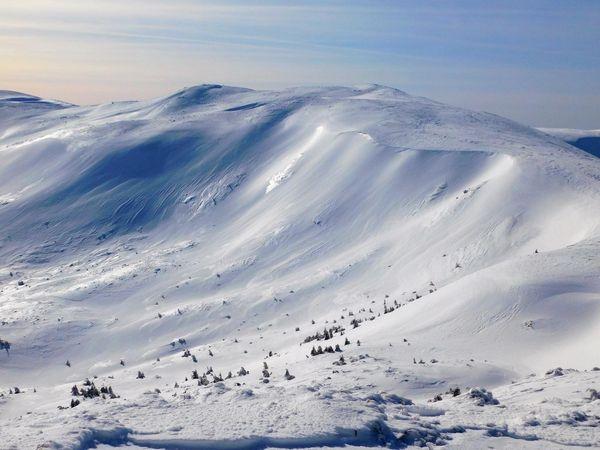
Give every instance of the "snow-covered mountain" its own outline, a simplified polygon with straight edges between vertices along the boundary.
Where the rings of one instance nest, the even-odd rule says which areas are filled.
[[[600,404],[586,388],[599,388],[600,372],[589,370],[600,362],[600,160],[548,134],[491,114],[466,111],[379,85],[260,91],[204,84],[156,100],[81,107],[8,91],[0,93],[0,340],[11,345],[0,357],[0,435],[9,448],[85,448],[136,443],[144,448],[244,448],[444,444],[449,447],[552,448],[572,444],[600,446]],[[99,389],[110,385],[117,398],[71,396],[72,385],[80,392],[87,377]],[[544,373],[557,366],[576,369]],[[496,402],[480,387],[493,390]]]
[[[591,154],[600,158],[600,129],[596,130],[566,129],[567,128],[539,128],[539,130],[562,139],[566,142]]]

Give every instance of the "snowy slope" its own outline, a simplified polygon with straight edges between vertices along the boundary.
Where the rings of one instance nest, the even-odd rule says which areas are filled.
[[[566,142],[591,154],[600,158],[600,130],[563,129],[551,128],[539,128],[539,130],[546,133],[564,140]]]
[[[151,448],[251,448],[434,443],[476,448],[486,445],[526,446],[600,445],[600,402],[586,400],[586,388],[598,388],[599,372],[581,372],[600,364],[600,260],[600,161],[549,135],[493,115],[466,111],[381,86],[288,89],[275,92],[203,84],[156,100],[80,107],[10,92],[0,93],[0,338],[11,343],[10,353],[0,355],[0,436],[13,447],[90,448],[96,440],[110,446],[132,443]],[[98,387],[111,385],[120,399],[71,397],[71,386],[93,376]],[[477,406],[466,390],[478,386],[501,392],[500,405]],[[231,379],[199,386],[191,371],[206,372],[208,367]],[[540,392],[548,382],[564,400],[549,402],[524,392]],[[524,424],[533,404],[545,409],[536,426]],[[338,344],[342,352],[310,356],[312,347]],[[427,401],[457,385],[462,394],[433,403]],[[549,378],[543,373],[556,365],[580,370]],[[586,415],[582,420],[552,419],[576,411]],[[74,408],[56,410],[76,398],[83,402]],[[264,383],[263,362],[268,362],[269,383]],[[321,339],[324,328],[334,331],[332,339]],[[8,394],[15,385],[26,393]],[[241,366],[251,373],[237,377]],[[295,379],[283,378],[287,368]],[[334,365],[343,354],[345,365]]]

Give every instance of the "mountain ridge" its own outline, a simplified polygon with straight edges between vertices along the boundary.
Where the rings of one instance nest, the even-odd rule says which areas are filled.
[[[383,419],[363,402],[383,391],[424,403],[416,427],[423,427],[429,398],[456,385],[507,389],[511,381],[558,365],[588,370],[598,361],[596,324],[600,316],[597,251],[600,244],[600,161],[554,137],[493,114],[472,112],[381,86],[304,88],[264,91],[202,84],[153,100],[86,106],[40,106],[25,101],[17,114],[14,103],[0,101],[0,266],[0,337],[12,343],[10,354],[0,360],[0,378],[45,393],[30,423],[47,419],[73,383],[96,376],[127,398],[115,402],[83,403],[117,428],[161,435],[156,447],[167,441],[170,426],[155,420],[152,430],[132,416],[153,416],[166,404],[178,418],[190,413],[185,401],[205,403],[220,414],[235,404],[254,419],[249,429],[234,419],[234,438],[269,434],[251,411],[253,402],[280,404],[287,395],[306,397],[323,422],[317,423],[302,409],[302,433],[282,425],[281,437],[335,433],[342,419],[368,434],[374,425],[403,429],[396,419]],[[190,371],[208,366],[225,375],[244,367],[252,373],[237,387],[232,380],[198,386]],[[12,419],[32,407],[35,396],[2,399]],[[322,332],[330,329],[340,353],[311,356],[312,344],[324,344]],[[199,412],[184,423],[179,442],[193,438],[206,417]],[[279,374],[268,384],[259,376],[264,369]],[[219,447],[228,436],[210,427]],[[449,402],[448,416],[464,407]],[[286,369],[296,376],[293,381],[280,378]],[[200,361],[181,355],[187,349]],[[551,438],[541,429],[540,443]],[[573,380],[589,379],[574,372]],[[336,412],[327,415],[327,402]]]

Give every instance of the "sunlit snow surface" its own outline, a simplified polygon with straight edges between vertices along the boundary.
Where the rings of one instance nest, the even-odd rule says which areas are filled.
[[[306,144],[302,145],[297,154],[293,156],[283,170],[277,173],[270,178],[265,192],[268,193],[279,185],[288,178],[290,177],[293,172],[294,167],[304,155],[304,153],[314,147],[323,130],[323,126],[318,126],[315,131]]]
[[[381,86],[314,88],[262,91],[203,84],[164,98],[81,107],[7,91],[0,92],[0,338],[11,343],[10,352],[0,351],[0,449],[73,448],[252,449],[444,445],[448,448],[557,448],[600,445],[600,379],[600,311],[600,159],[548,134],[490,114],[466,111]],[[118,398],[71,396],[72,385],[81,387],[87,377],[99,388],[111,386]],[[312,348],[338,345],[341,351],[311,356]],[[192,378],[193,371],[206,375],[207,386]],[[489,389],[498,403],[483,398]],[[334,335],[322,340],[324,328]],[[459,386],[460,396],[447,393]],[[250,374],[237,375],[242,365]],[[72,398],[82,403],[70,409]]]

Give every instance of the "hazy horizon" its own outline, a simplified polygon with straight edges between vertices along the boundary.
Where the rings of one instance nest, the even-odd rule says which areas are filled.
[[[101,3],[87,0],[7,0],[0,9],[0,89],[14,90],[80,104],[151,98],[167,94],[184,87],[205,83],[217,83],[261,89],[276,89],[292,86],[382,84],[459,106],[496,113],[533,126],[587,128],[600,128],[600,55],[596,49],[600,38],[600,4],[584,1],[509,1],[484,3],[468,0],[448,2],[388,1],[313,1],[297,2],[251,1],[133,0],[126,3],[110,0]]]

